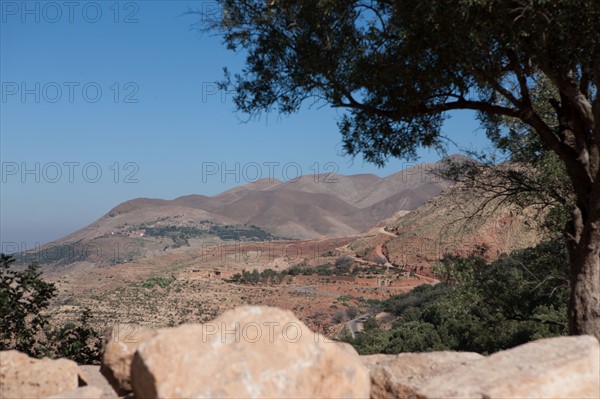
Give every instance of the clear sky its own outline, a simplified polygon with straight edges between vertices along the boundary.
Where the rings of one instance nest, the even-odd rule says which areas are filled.
[[[57,239],[89,224],[123,201],[138,197],[170,199],[193,193],[212,195],[259,177],[293,178],[300,172],[307,174],[335,171],[344,174],[373,173],[383,177],[407,167],[406,161],[394,160],[382,168],[343,155],[336,121],[341,114],[327,107],[306,107],[298,114],[286,118],[274,114],[243,124],[243,115],[235,114],[230,93],[218,92],[213,82],[221,79],[224,65],[235,71],[243,66],[244,56],[226,50],[219,37],[200,34],[190,27],[199,17],[185,14],[188,9],[211,11],[218,7],[211,1],[2,1],[0,27],[0,153],[2,165],[0,239],[3,251],[11,250],[14,242],[27,247]],[[453,114],[443,132],[464,148],[480,148],[489,144],[471,112]],[[440,158],[434,151],[422,150],[421,161],[434,161]],[[454,146],[448,153],[459,152]]]

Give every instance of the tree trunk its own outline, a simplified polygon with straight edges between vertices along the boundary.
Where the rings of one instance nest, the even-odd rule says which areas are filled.
[[[572,336],[585,334],[592,335],[600,339],[600,215],[597,211],[600,207],[598,203],[592,203],[590,216],[582,218],[580,212],[576,211],[573,220],[567,230],[569,243],[570,273],[571,292],[570,297],[568,318],[569,324],[569,332]]]

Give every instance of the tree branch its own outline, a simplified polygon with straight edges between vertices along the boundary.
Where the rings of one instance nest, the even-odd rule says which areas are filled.
[[[448,111],[465,109],[479,111],[497,115],[507,116],[517,118],[520,116],[520,112],[516,109],[495,105],[485,102],[474,101],[462,99],[456,100],[458,101],[441,103],[433,105],[426,105],[422,104],[416,105],[413,109],[416,114],[431,114],[444,112]]]
[[[513,50],[509,50],[508,55],[510,62],[511,66],[512,66],[518,81],[521,95],[521,102],[524,107],[528,108],[532,107],[529,90],[524,72],[519,63],[516,55]]]

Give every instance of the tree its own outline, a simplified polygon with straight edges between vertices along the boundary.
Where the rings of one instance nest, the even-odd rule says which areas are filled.
[[[392,297],[379,304],[378,308],[394,315],[397,319],[388,330],[382,330],[376,325],[365,325],[365,329],[358,337],[342,336],[343,340],[352,344],[361,354],[388,353],[441,350],[467,351],[488,354],[507,349],[536,339],[567,334],[566,306],[569,293],[566,246],[562,241],[555,239],[531,248],[515,251],[488,264],[482,257],[484,253],[476,251],[465,257],[447,255],[436,266],[436,272],[442,283],[434,285],[424,284],[407,293]]]
[[[45,282],[41,277],[41,272],[38,265],[34,263],[30,264],[25,270],[20,271],[11,268],[14,257],[1,253],[0,258],[0,351],[14,349],[35,357],[49,356],[54,357],[65,357],[84,364],[99,364],[101,351],[101,343],[100,334],[91,327],[90,323],[92,316],[90,309],[86,308],[81,315],[78,325],[69,323],[59,328],[49,328],[48,317],[43,313],[50,306],[50,302],[56,295],[56,288],[53,283]]]
[[[501,125],[491,124],[488,129],[488,135],[497,150],[484,152],[473,150],[466,151],[472,161],[446,159],[445,167],[437,171],[441,177],[461,183],[483,198],[482,205],[474,212],[482,217],[489,208],[493,209],[505,202],[509,202],[524,209],[537,210],[536,217],[545,219],[543,226],[550,235],[557,236],[563,231],[575,203],[572,186],[563,163],[554,152],[545,148],[536,132],[517,118],[503,117]],[[546,124],[552,126],[557,124],[556,116],[547,100],[557,95],[550,82],[542,77],[530,91],[533,107],[537,110]],[[500,131],[499,126],[503,127],[506,134]]]
[[[222,14],[213,19],[206,15],[207,28],[220,31],[228,48],[247,51],[246,65],[242,73],[233,75],[227,70],[223,86],[234,85],[237,110],[254,115],[273,110],[286,114],[298,111],[305,100],[316,99],[346,111],[339,124],[346,152],[351,155],[362,154],[366,160],[382,165],[390,157],[415,158],[419,146],[444,148],[447,139],[441,135],[441,127],[450,110],[475,110],[488,131],[508,137],[511,131],[502,127],[505,118],[511,118],[531,128],[543,146],[555,153],[564,165],[575,197],[570,221],[565,227],[570,266],[569,330],[571,334],[593,334],[600,339],[600,95],[600,2],[593,0],[422,0],[275,0],[271,1],[221,0]],[[531,94],[541,80],[549,82],[556,95],[545,98],[555,116],[556,124],[549,124],[535,104]]]
[[[90,322],[92,319],[92,314],[90,308],[85,308],[80,317],[78,324],[68,323],[52,332],[52,340],[54,344],[54,351],[57,356],[68,358],[75,361],[80,364],[100,364],[101,356],[102,339],[100,334],[90,326]]]
[[[44,328],[47,324],[47,319],[42,313],[49,305],[50,301],[55,295],[56,289],[54,284],[45,282],[40,278],[41,274],[39,268],[35,263],[31,264],[23,271],[11,270],[11,264],[15,261],[10,255],[0,254],[0,350],[15,349],[33,356],[41,356],[45,354],[45,335]]]

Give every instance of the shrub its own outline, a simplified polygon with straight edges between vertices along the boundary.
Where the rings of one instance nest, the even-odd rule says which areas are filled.
[[[169,286],[173,281],[172,279],[165,277],[151,277],[153,278],[149,278],[141,285],[145,288],[152,288],[156,286],[158,286],[162,288],[165,288]]]
[[[346,319],[346,313],[340,310],[334,313],[333,318],[334,322],[339,323],[341,323],[345,321]]]
[[[564,243],[558,239],[542,243],[534,248],[516,251],[489,264],[481,257],[481,253],[474,253],[467,257],[447,256],[435,269],[442,282],[434,286],[422,285],[407,293],[387,299],[378,307],[397,316],[398,320],[388,332],[374,327],[366,330],[354,339],[345,337],[362,354],[382,352],[393,353],[409,351],[450,350],[476,352],[487,354],[506,349],[540,338],[567,334],[566,312],[569,294],[568,262]]]
[[[347,315],[349,319],[353,319],[357,317],[359,312],[359,309],[355,306],[351,306],[346,309],[346,315]]]
[[[101,349],[100,334],[93,330],[89,323],[92,317],[90,309],[85,309],[78,324],[69,323],[59,328],[52,329],[48,328],[48,319],[43,313],[48,307],[51,301],[56,295],[55,285],[41,280],[41,271],[35,263],[31,264],[23,271],[11,270],[11,265],[14,261],[13,257],[0,253],[0,350],[17,350],[30,356],[37,357],[47,356],[54,357],[65,357],[78,362],[88,364],[99,364]]]
[[[350,257],[346,255],[343,255],[336,259],[335,266],[338,268],[349,268],[354,264],[354,260]]]
[[[49,305],[50,300],[57,294],[54,284],[45,282],[40,278],[41,274],[38,264],[31,263],[24,271],[11,270],[11,265],[14,261],[13,257],[0,253],[0,313],[1,317],[0,332],[0,350],[6,350],[15,349],[36,357],[44,355],[46,351],[44,347],[45,342],[44,327],[48,324],[47,319],[42,313]]]
[[[100,364],[101,358],[101,348],[102,342],[100,334],[89,325],[92,317],[90,308],[85,308],[79,320],[78,324],[69,323],[58,329],[53,332],[51,339],[54,344],[53,352],[58,356],[67,358],[75,361],[81,364]]]

